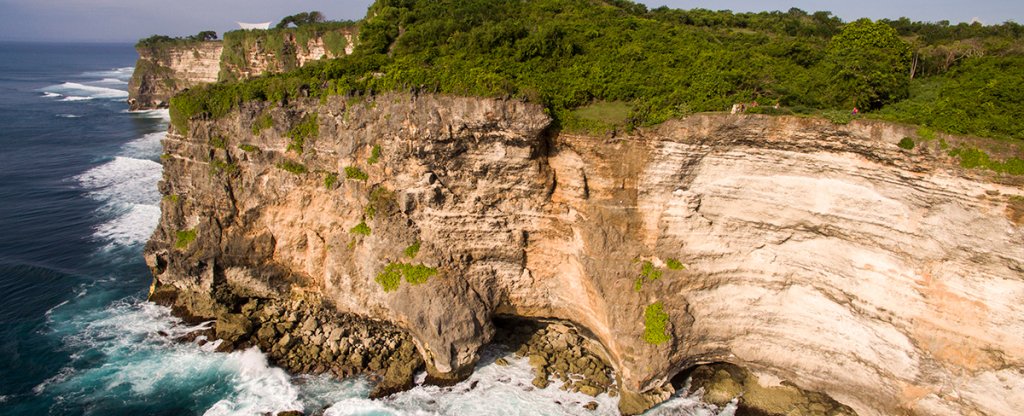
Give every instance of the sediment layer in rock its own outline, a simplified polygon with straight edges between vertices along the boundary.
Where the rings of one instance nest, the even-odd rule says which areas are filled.
[[[407,333],[434,379],[458,380],[471,370],[481,347],[493,341],[495,315],[569,322],[596,345],[595,354],[614,369],[623,412],[638,413],[671,395],[671,378],[698,363],[729,362],[810,391],[824,392],[860,414],[1012,414],[1024,405],[1024,302],[1024,233],[1014,206],[1022,194],[1020,179],[961,169],[932,142],[906,152],[895,144],[915,129],[867,120],[840,126],[821,120],[788,117],[697,115],[619,138],[555,133],[542,109],[519,101],[393,94],[358,101],[339,97],[278,106],[252,102],[221,120],[191,119],[189,131],[172,131],[165,141],[162,220],[145,252],[159,287],[171,286],[181,293],[177,305],[193,313],[226,298],[284,298],[296,289],[317,294],[333,310],[389,322]],[[315,134],[296,138],[296,127],[313,119]],[[271,128],[253,128],[269,117]]]

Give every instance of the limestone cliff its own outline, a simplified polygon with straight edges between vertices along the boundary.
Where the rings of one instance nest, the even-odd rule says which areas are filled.
[[[155,276],[154,298],[175,306],[180,313],[218,319],[218,335],[239,343],[277,345],[280,323],[253,309],[284,302],[294,307],[364,317],[407,334],[388,338],[396,355],[406,335],[417,348],[433,381],[457,380],[470,371],[480,348],[493,340],[496,316],[566,321],[594,341],[596,353],[615,370],[624,413],[640,412],[671,394],[673,377],[699,363],[726,362],[746,367],[764,383],[785,381],[808,390],[824,392],[862,414],[1013,414],[1024,405],[1024,193],[1019,179],[960,169],[932,141],[907,152],[895,144],[914,129],[864,120],[841,126],[822,120],[789,117],[696,115],[619,138],[558,134],[540,107],[516,101],[435,96],[385,95],[363,101],[336,98],[291,103],[287,108],[253,102],[219,120],[192,119],[188,131],[171,131],[166,140],[161,222],[145,252]],[[306,343],[321,342],[313,356],[337,361],[337,339],[312,325]]]
[[[220,59],[223,47],[220,41],[209,41],[203,42],[195,41],[151,46],[141,46],[135,47],[139,55],[129,86],[129,105],[131,110],[165,108],[173,95],[182,90],[201,84],[217,81]]]
[[[227,80],[246,79],[264,74],[288,71],[317,60],[340,57],[353,53],[357,33],[355,26],[345,23],[324,23],[312,28],[275,29],[263,31],[234,31],[226,33],[224,41],[182,41],[136,47],[139,56],[129,87],[129,105],[132,110],[166,108],[171,97],[182,90],[201,84]]]

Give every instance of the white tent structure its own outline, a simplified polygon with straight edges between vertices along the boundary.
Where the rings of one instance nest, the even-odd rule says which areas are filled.
[[[246,30],[265,30],[269,29],[271,22],[255,23],[250,23],[236,22],[240,27],[241,29]]]

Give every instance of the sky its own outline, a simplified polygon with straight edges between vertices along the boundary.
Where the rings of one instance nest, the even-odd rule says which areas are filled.
[[[373,0],[0,0],[0,41],[49,41],[130,42],[154,34],[177,36],[189,35],[204,30],[213,30],[219,33],[237,28],[235,21],[251,22],[278,21],[282,17],[302,11],[319,10],[332,20],[359,20]],[[726,9],[737,11],[787,10],[795,6],[808,12],[828,10],[848,22],[863,17],[876,19],[906,16],[913,20],[930,21],[948,20],[954,23],[971,21],[976,18],[987,24],[996,24],[1010,20],[1024,24],[1024,1],[1019,0],[757,0],[641,0],[650,7]]]

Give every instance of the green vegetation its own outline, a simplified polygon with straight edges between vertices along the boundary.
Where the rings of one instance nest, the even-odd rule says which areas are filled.
[[[332,56],[337,57],[344,56],[349,43],[344,32],[337,30],[329,31],[323,34],[321,38],[326,49]]]
[[[173,157],[172,155],[167,153],[163,153],[160,157],[161,161],[166,161],[172,159]]]
[[[209,143],[212,147],[222,149],[226,149],[226,141],[223,136],[215,135],[209,139]]]
[[[262,131],[273,127],[274,122],[272,117],[269,113],[264,113],[257,118],[253,123],[251,130],[253,135],[257,135]]]
[[[346,178],[355,180],[364,181],[368,180],[369,175],[357,167],[349,166],[344,168]]]
[[[243,151],[248,153],[261,152],[260,148],[254,145],[250,144],[240,144],[239,147]]]
[[[300,163],[292,161],[287,160],[279,163],[275,166],[288,172],[298,175],[303,174],[307,172],[306,166]]]
[[[660,279],[663,274],[662,270],[654,266],[652,262],[648,261],[643,261],[640,274],[636,279],[634,283],[634,290],[639,293],[642,289],[643,285],[646,281],[654,281]]]
[[[915,147],[915,143],[912,138],[906,137],[902,138],[897,145],[901,148],[907,150],[911,150]]]
[[[225,161],[216,158],[210,159],[210,173],[215,175],[224,174],[222,173],[232,174],[236,173],[239,169],[237,164]]]
[[[396,268],[392,268],[390,264],[376,276],[375,281],[382,287],[385,292],[391,292],[397,290],[400,285],[402,276],[401,271]]]
[[[324,184],[327,189],[333,189],[336,184],[337,184],[338,180],[338,174],[334,172],[331,172],[326,175],[324,180]]]
[[[217,33],[214,31],[206,30],[190,36],[184,37],[172,37],[161,35],[155,35],[139,40],[134,47],[138,48],[149,48],[169,46],[179,46],[197,42],[212,41],[217,39]]]
[[[371,154],[367,161],[369,165],[373,165],[379,162],[381,155],[381,145],[374,145],[371,151]]]
[[[184,230],[176,232],[176,240],[175,247],[182,250],[187,249],[192,242],[197,238],[197,229],[191,229],[189,230]]]
[[[829,76],[827,82],[828,88],[825,92],[832,105],[841,108],[860,107],[864,109],[877,109],[887,104],[906,98],[909,93],[909,69],[912,53],[910,45],[900,39],[895,29],[881,22],[874,23],[869,19],[860,19],[845,26],[842,31],[831,39],[825,53],[824,66]]]
[[[663,302],[656,302],[646,307],[644,314],[644,322],[645,328],[643,338],[647,343],[654,345],[658,345],[672,340],[672,335],[667,332],[669,319],[669,315],[664,310]]]
[[[287,135],[292,139],[286,150],[297,152],[299,155],[303,153],[305,143],[307,139],[315,138],[319,134],[319,130],[316,112],[303,117],[302,121],[296,124],[289,130]]]
[[[166,195],[162,198],[166,201],[176,204],[178,203],[180,199],[179,195],[173,194],[169,194],[171,195]]]
[[[241,73],[249,71],[252,52],[274,55],[274,59],[270,63],[270,72],[290,71],[298,68],[297,54],[301,51],[306,52],[310,41],[317,38],[323,39],[327,49],[337,56],[342,55],[347,44],[344,33],[355,25],[352,21],[305,23],[295,27],[280,28],[253,31],[241,30],[231,31],[224,34],[224,49],[222,56],[221,69],[217,79],[224,81],[237,81]]]
[[[420,264],[394,263],[389,263],[377,276],[375,280],[383,288],[385,292],[390,292],[398,289],[402,276],[411,285],[418,285],[427,282],[429,278],[437,274],[437,269]]]
[[[683,270],[685,269],[685,265],[683,265],[678,259],[672,258],[670,258],[666,260],[666,266],[671,270]]]
[[[645,126],[701,111],[724,111],[737,102],[778,103],[798,114],[825,112],[825,116],[838,123],[849,122],[852,105],[869,111],[867,116],[917,124],[944,132],[1020,140],[1024,130],[1024,26],[1011,22],[996,26],[934,24],[904,21],[858,21],[846,24],[827,12],[809,14],[796,8],[785,12],[739,13],[659,8],[651,10],[629,1],[545,0],[518,2],[499,0],[377,0],[360,25],[360,46],[351,57],[318,62],[288,73],[262,77],[240,83],[219,83],[192,89],[172,99],[171,110],[176,129],[184,131],[190,118],[199,116],[219,118],[245,101],[285,102],[289,100],[330,96],[365,97],[388,91],[424,91],[450,94],[523,99],[543,105],[562,129],[602,130]],[[259,32],[229,32],[225,37],[225,69],[245,67],[245,52],[256,43],[281,57],[282,69],[293,69],[295,44],[285,41],[283,30],[292,30],[299,45],[302,37],[321,23]]]
[[[371,234],[371,230],[369,226],[363,221],[358,224],[351,229],[350,228],[350,233],[364,236],[368,236]]]
[[[416,242],[406,248],[404,251],[405,256],[411,259],[413,259],[417,256],[419,251],[421,247],[421,242],[417,240]]]
[[[891,105],[872,115],[882,119],[926,126],[925,131],[937,130],[949,133],[980,136],[1008,140],[1024,140],[1024,56],[981,56],[967,59],[946,73],[926,78],[915,79],[911,84],[909,99]],[[929,139],[919,131],[920,139]]]
[[[1000,173],[1004,173],[1014,175],[1024,175],[1024,159],[1014,157],[1004,161],[993,160],[986,152],[975,147],[965,146],[961,146],[949,151],[950,156],[959,157],[961,166],[968,169],[979,168],[991,170]]]
[[[927,141],[932,141],[937,137],[935,131],[930,129],[926,127],[919,127],[916,132],[917,137],[922,140]]]
[[[276,26],[276,28],[281,29],[289,27],[291,25],[300,26],[325,22],[325,17],[320,11],[312,11],[310,12],[303,12],[285,17]]]
[[[568,130],[600,134],[621,129],[627,129],[631,107],[628,103],[620,101],[613,102],[596,102],[571,111],[564,122],[564,127]]]
[[[822,117],[823,117],[835,124],[842,125],[847,124],[853,120],[855,116],[851,112],[847,111],[839,110],[829,110],[821,113]]]

